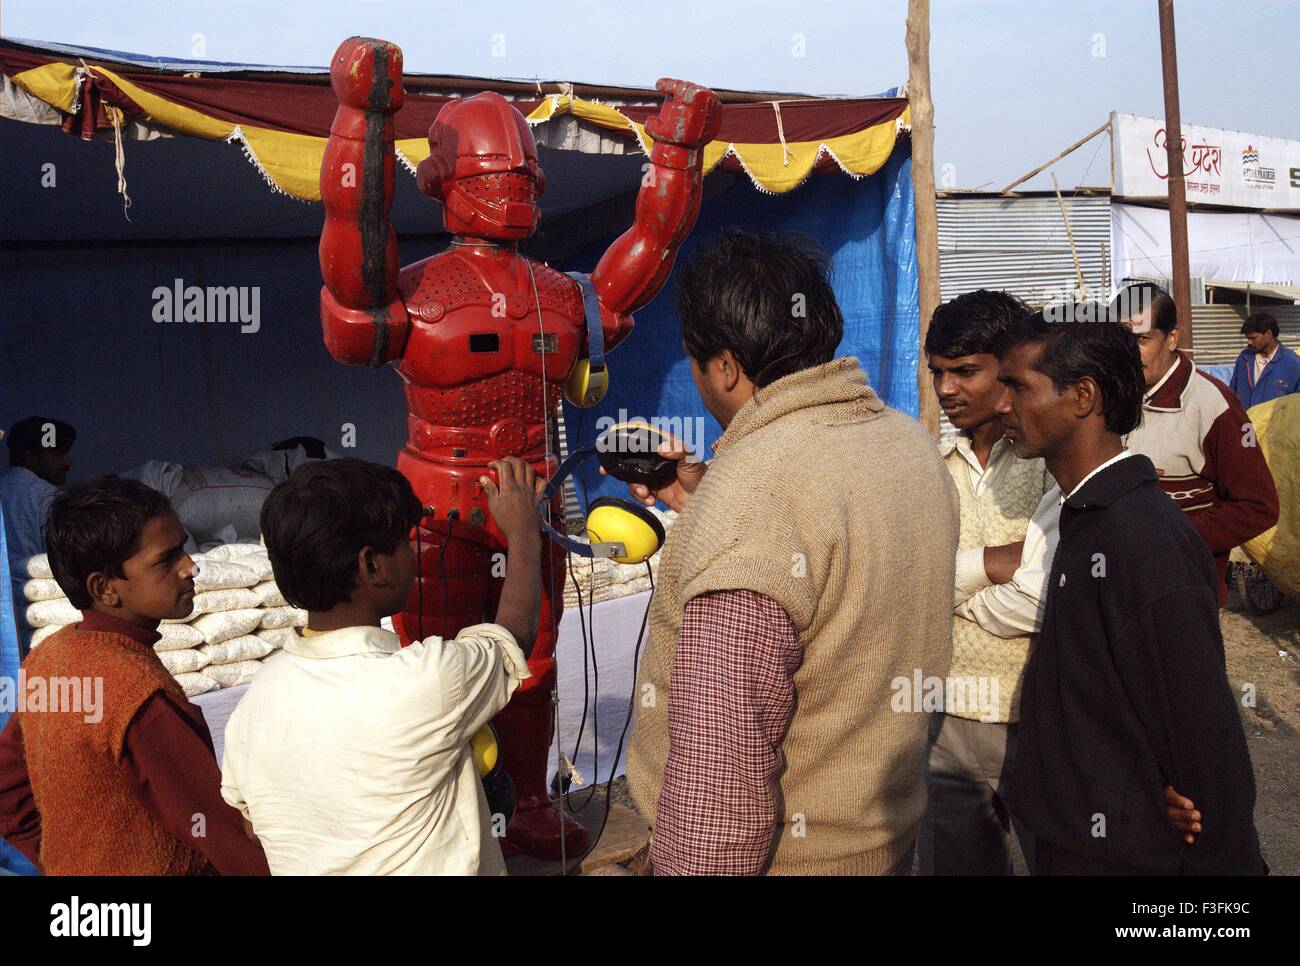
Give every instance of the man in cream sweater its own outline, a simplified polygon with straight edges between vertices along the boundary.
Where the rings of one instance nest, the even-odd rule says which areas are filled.
[[[926,777],[930,797],[919,843],[921,874],[958,875],[1006,875],[1012,872],[1009,813],[1004,799],[1005,783],[1015,757],[1019,694],[1057,533],[1059,506],[1055,484],[1041,459],[1019,460],[1005,436],[1005,422],[997,407],[1006,391],[998,379],[997,341],[1030,314],[1022,302],[1002,292],[981,290],[960,296],[940,306],[932,318],[925,345],[936,396],[958,435],[941,448],[960,497],[960,522],[953,624],[953,656],[942,708],[936,708],[931,719]]]
[[[892,709],[892,683],[915,673],[946,675],[950,649],[952,587],[957,528],[955,492],[932,441],[914,420],[887,407],[871,389],[857,359],[833,357],[844,328],[822,258],[794,242],[730,232],[684,270],[677,283],[679,317],[697,389],[725,431],[708,466],[680,451],[677,480],[654,492],[632,487],[647,504],[658,498],[681,512],[665,547],[637,691],[640,701],[627,765],[634,801],[653,829],[650,860],[656,874],[908,874],[924,805],[925,716]]]

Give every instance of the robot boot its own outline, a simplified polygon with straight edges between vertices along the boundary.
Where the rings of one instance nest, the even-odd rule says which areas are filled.
[[[584,854],[588,846],[588,831],[571,816],[562,813],[550,797],[546,781],[553,731],[553,710],[550,700],[551,687],[518,694],[493,720],[500,742],[505,768],[515,785],[517,800],[516,810],[502,845],[505,855],[524,853],[543,860],[573,859]]]

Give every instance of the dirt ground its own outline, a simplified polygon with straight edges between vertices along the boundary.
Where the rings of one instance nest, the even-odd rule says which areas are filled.
[[[1273,875],[1300,875],[1300,832],[1295,819],[1300,798],[1300,601],[1288,600],[1275,612],[1264,617],[1248,613],[1234,590],[1221,619],[1230,681],[1240,701],[1244,698],[1243,685],[1254,685],[1255,706],[1240,708],[1256,777],[1257,795],[1255,817],[1264,855]]]

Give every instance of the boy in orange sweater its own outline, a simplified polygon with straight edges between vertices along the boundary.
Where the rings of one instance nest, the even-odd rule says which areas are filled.
[[[153,651],[160,621],[187,617],[193,606],[195,565],[184,549],[185,533],[167,499],[139,482],[108,476],[67,488],[52,501],[45,523],[46,545],[53,576],[84,619],[51,636],[25,660],[16,692],[17,711],[0,737],[0,834],[47,874],[95,875],[269,874],[264,853],[245,831],[241,816],[221,799],[219,773],[209,730],[199,709],[189,701]]]

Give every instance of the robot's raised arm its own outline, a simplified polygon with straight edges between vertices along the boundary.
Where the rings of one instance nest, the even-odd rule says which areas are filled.
[[[632,330],[631,314],[650,301],[667,279],[681,243],[693,228],[701,204],[703,146],[716,136],[722,115],[719,100],[714,92],[690,83],[665,78],[659,81],[656,88],[668,95],[658,115],[647,120],[646,131],[655,141],[637,201],[634,224],[609,247],[591,276],[606,320],[606,348],[612,348]]]
[[[332,356],[342,363],[378,366],[401,356],[408,329],[407,313],[397,291],[399,263],[396,236],[389,220],[395,177],[394,132],[393,116],[402,104],[402,54],[398,47],[383,40],[355,37],[342,42],[331,63],[332,86],[340,102],[323,159],[320,181],[326,216],[319,249],[320,263],[325,285],[321,292],[320,309],[325,342]]]

